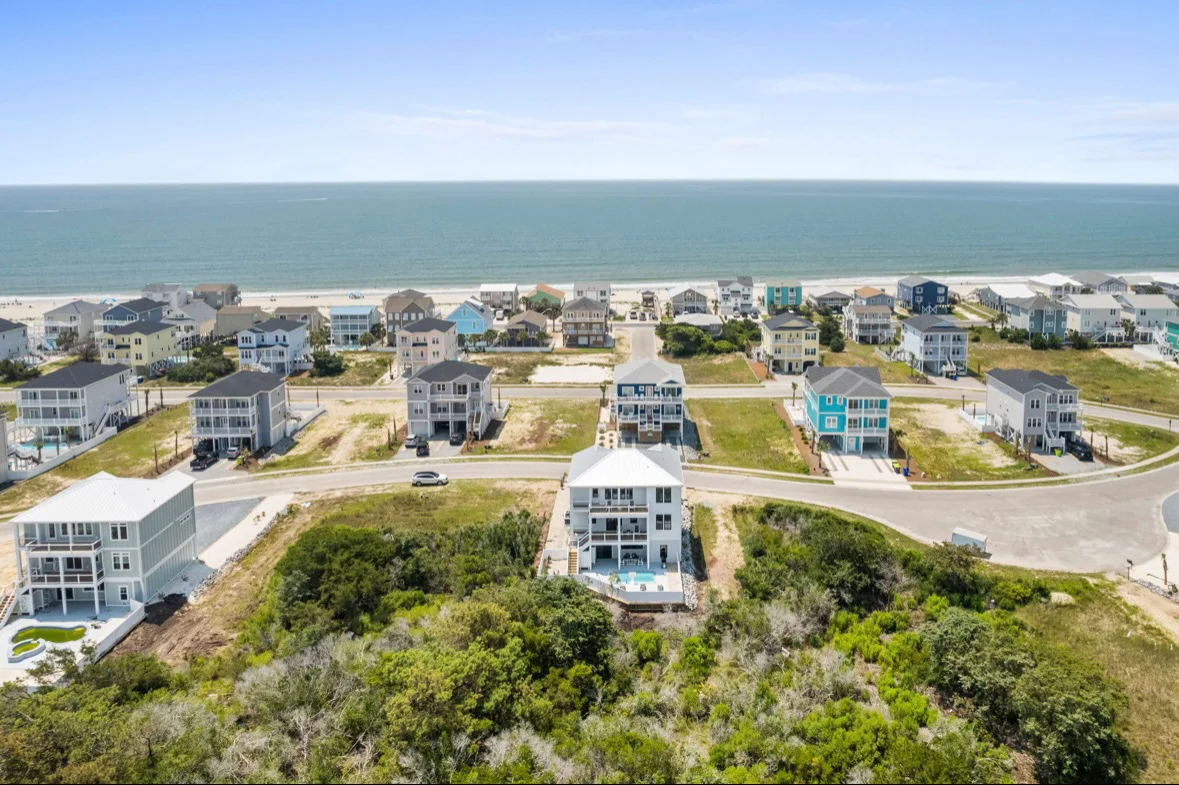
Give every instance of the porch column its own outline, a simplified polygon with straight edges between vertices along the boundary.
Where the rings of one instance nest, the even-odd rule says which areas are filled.
[[[91,558],[92,574],[92,581],[94,585],[93,592],[94,599],[95,615],[99,615],[99,591],[97,577],[97,556],[92,554]]]
[[[17,582],[18,590],[23,583],[22,554],[20,533],[23,528],[23,524],[12,524],[14,540],[14,551],[17,573]]]
[[[57,561],[59,568],[59,580],[61,584],[61,596],[63,608],[63,613],[68,613],[68,604],[66,595],[67,591],[65,584],[64,573],[64,558],[58,558]]]

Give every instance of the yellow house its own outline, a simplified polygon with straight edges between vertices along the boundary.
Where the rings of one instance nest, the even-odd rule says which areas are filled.
[[[808,320],[789,312],[784,312],[761,323],[762,339],[762,353],[765,363],[772,373],[800,374],[810,367],[819,364],[819,335],[818,328]]]
[[[103,364],[121,363],[131,367],[136,374],[148,377],[161,373],[166,369],[169,360],[180,354],[177,342],[176,325],[155,321],[137,321],[105,330],[100,334],[97,341]]]

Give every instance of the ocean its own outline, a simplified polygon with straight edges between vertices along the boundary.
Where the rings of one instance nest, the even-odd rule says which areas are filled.
[[[1091,269],[1107,271],[1179,270],[1179,186],[784,181],[706,182],[382,183],[0,187],[0,297],[137,291],[143,283],[233,281],[249,292],[289,292],[467,286],[484,282],[657,282],[751,275],[760,278],[867,278],[918,273],[948,276],[998,276]]]

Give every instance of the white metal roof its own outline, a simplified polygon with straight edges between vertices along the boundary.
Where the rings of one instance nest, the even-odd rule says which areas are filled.
[[[191,477],[181,472],[173,472],[158,479],[136,479],[116,477],[105,472],[100,472],[73,485],[13,519],[14,523],[47,523],[78,522],[85,523],[132,522],[141,520],[153,511],[194,483]]]
[[[1053,272],[1038,276],[1028,279],[1032,282],[1048,286],[1062,286],[1066,285],[1081,286],[1080,282],[1068,276],[1058,273]]]
[[[682,471],[678,454],[664,444],[645,449],[633,448],[611,449],[599,446],[590,447],[575,454],[571,462],[569,486],[573,488],[612,487],[660,487],[683,486]]]
[[[1032,297],[1036,294],[1030,287],[1022,283],[993,283],[981,288],[988,289],[1003,299],[1012,299]]]

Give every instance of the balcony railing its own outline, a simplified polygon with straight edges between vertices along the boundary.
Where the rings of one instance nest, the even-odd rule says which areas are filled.
[[[104,580],[104,570],[99,569],[97,573],[93,574],[89,571],[79,572],[67,572],[63,574],[51,573],[33,573],[26,577],[27,582],[35,586],[44,586],[90,584],[95,584]]]
[[[68,541],[31,539],[21,541],[21,546],[29,551],[39,553],[75,553],[79,552],[92,553],[101,549],[103,545],[101,538],[75,538],[72,543]]]

